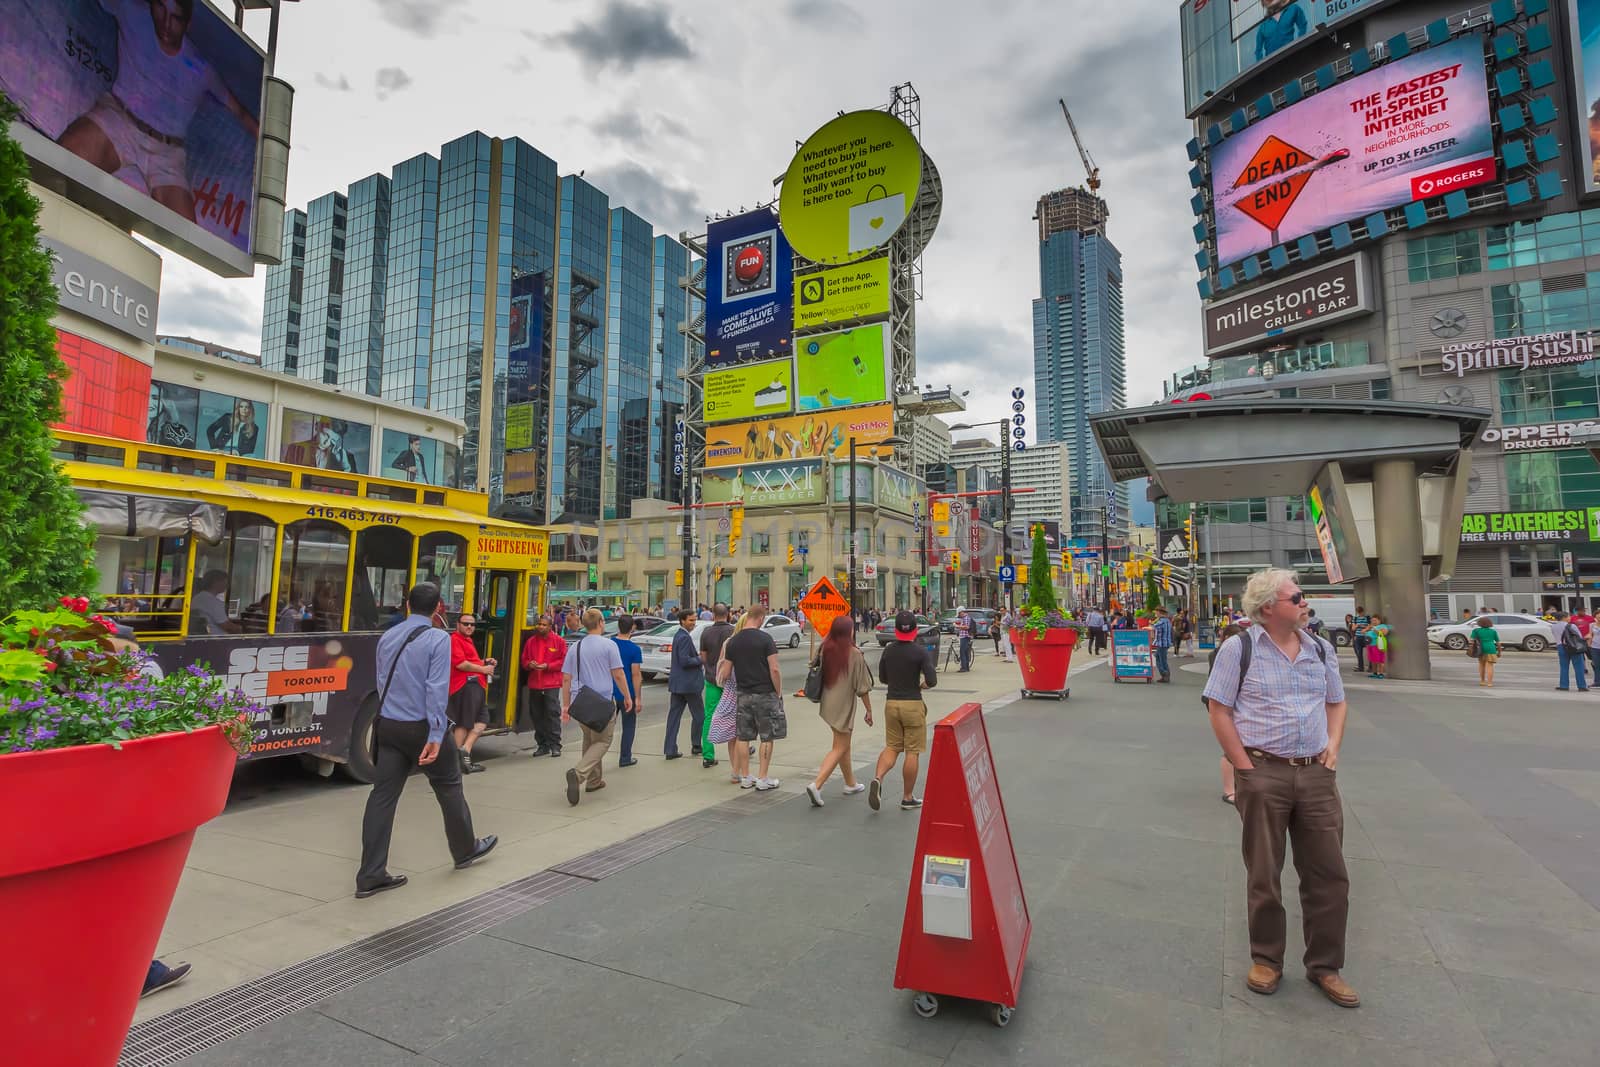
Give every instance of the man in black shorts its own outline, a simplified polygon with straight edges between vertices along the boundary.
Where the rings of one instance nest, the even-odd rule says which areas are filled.
[[[782,684],[776,644],[763,628],[768,608],[757,603],[744,614],[741,628],[723,644],[721,662],[717,675],[719,684],[725,685],[731,675],[737,684],[737,738],[740,743],[733,746],[732,759],[742,788],[754,788],[764,791],[778,788],[781,780],[769,777],[774,741],[786,738],[787,724],[781,696]],[[748,742],[761,741],[759,752],[759,777],[750,777]]]

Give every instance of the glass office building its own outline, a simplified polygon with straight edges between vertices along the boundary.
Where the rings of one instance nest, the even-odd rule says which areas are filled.
[[[461,484],[486,490],[497,513],[529,522],[588,522],[627,515],[631,501],[644,496],[679,498],[672,470],[672,425],[682,407],[689,342],[682,329],[696,311],[680,282],[692,267],[688,250],[578,176],[558,177],[556,162],[518,138],[500,139],[475,131],[354,184],[287,213],[282,263],[268,269],[262,363],[276,370],[439,411],[467,424],[460,454]]]
[[[1108,489],[1117,497],[1118,526],[1126,524],[1127,489],[1113,484],[1088,426],[1088,414],[1125,407],[1126,387],[1121,259],[1105,232],[1106,207],[1099,198],[1082,189],[1064,189],[1040,198],[1037,216],[1040,224],[1040,296],[1033,304],[1035,398],[1039,443],[1065,443],[1071,458],[1071,537],[1098,537]]]

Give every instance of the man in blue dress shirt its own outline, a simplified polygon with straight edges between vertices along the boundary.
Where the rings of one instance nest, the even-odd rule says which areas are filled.
[[[441,598],[437,586],[421,582],[408,592],[408,617],[385,632],[377,644],[376,663],[381,707],[374,725],[375,777],[362,824],[362,862],[356,878],[356,898],[364,898],[407,884],[406,875],[389,875],[387,863],[395,810],[412,766],[421,766],[435,793],[444,818],[447,839],[456,869],[463,869],[489,853],[497,843],[496,835],[476,839],[462,784],[459,756],[446,713],[450,664],[449,632],[433,628],[430,622]]]
[[[1263,17],[1257,28],[1255,48],[1255,58],[1258,63],[1307,33],[1307,18],[1302,5],[1296,0],[1263,0]]]

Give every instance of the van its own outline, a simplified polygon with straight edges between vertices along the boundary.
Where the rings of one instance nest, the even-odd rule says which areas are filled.
[[[1334,596],[1314,594],[1307,594],[1307,602],[1310,608],[1315,611],[1316,618],[1322,621],[1326,629],[1326,636],[1338,647],[1348,647],[1352,640],[1344,616],[1355,614],[1355,599],[1351,596]]]

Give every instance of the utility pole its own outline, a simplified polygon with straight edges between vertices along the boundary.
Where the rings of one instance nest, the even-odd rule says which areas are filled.
[[[1002,524],[1003,562],[1008,567],[1013,565],[1010,535],[1011,499],[1011,455],[1012,449],[1009,437],[1009,422],[1001,421],[1002,479]],[[1006,584],[1006,604],[1008,612],[1013,609],[1014,582]]]
[[[848,593],[847,597],[853,618],[856,612],[856,597],[857,511],[856,472],[857,438],[852,436],[849,441],[849,510],[848,514],[849,532],[849,570],[847,580]]]
[[[1109,616],[1111,595],[1109,569],[1110,565],[1109,544],[1109,522],[1111,502],[1111,491],[1107,489],[1107,495],[1101,509],[1102,525],[1101,577],[1103,590],[1102,599],[1102,611]]]

